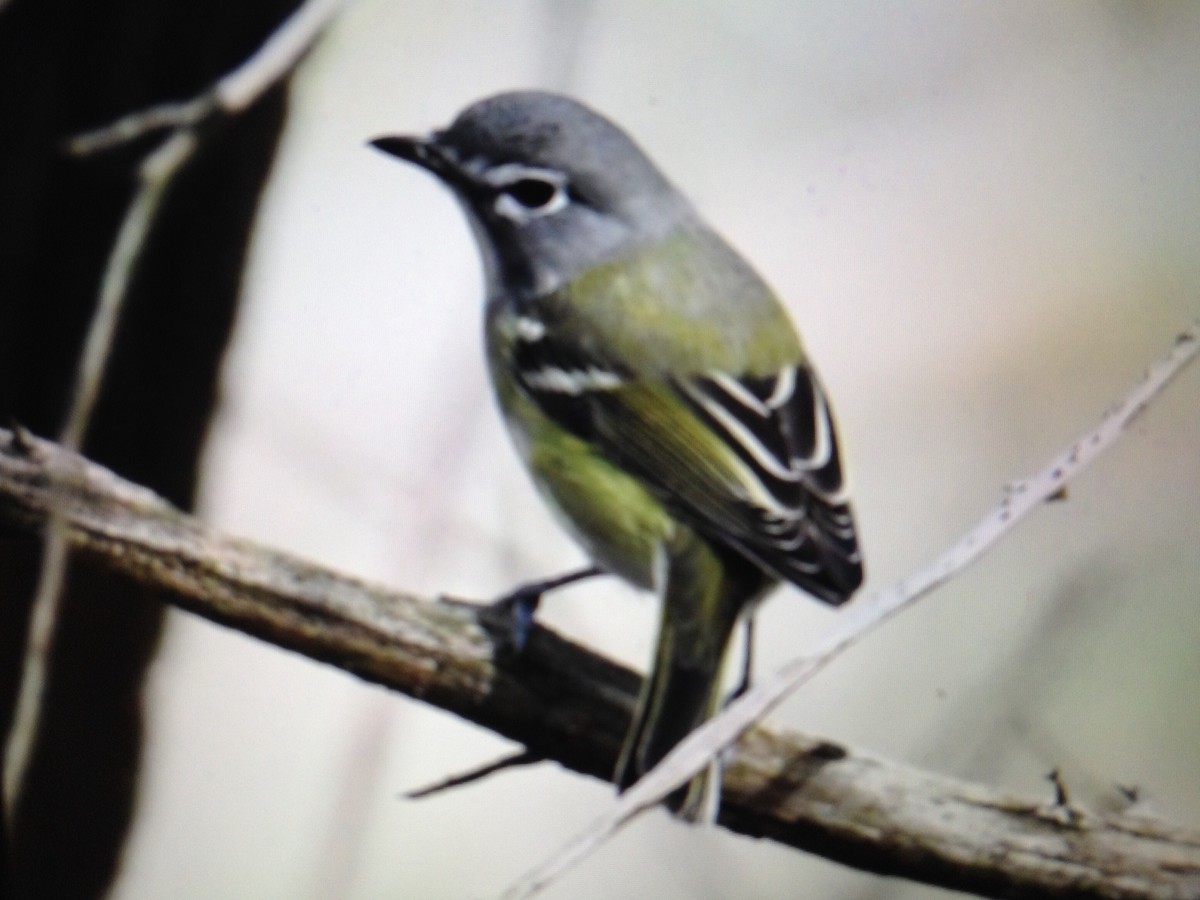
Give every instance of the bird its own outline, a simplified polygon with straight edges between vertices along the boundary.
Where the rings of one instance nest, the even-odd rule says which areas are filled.
[[[634,783],[715,711],[721,700],[721,671],[735,624],[781,583],[788,583],[833,606],[846,601],[864,580],[862,558],[830,402],[784,306],[760,276],[702,217],[629,135],[606,117],[569,96],[530,90],[499,93],[470,104],[445,128],[423,135],[388,135],[369,141],[374,148],[424,169],[447,186],[464,211],[482,258],[487,368],[507,431],[541,495],[593,563],[583,575],[608,572],[662,599],[656,645],[612,779],[622,791]],[[713,803],[713,774],[706,770],[667,798],[669,808],[693,822]]]

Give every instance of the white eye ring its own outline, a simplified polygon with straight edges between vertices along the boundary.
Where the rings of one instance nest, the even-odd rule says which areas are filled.
[[[527,166],[515,163],[509,163],[490,169],[483,178],[488,184],[499,189],[493,205],[498,214],[519,224],[557,212],[569,204],[565,188],[566,178],[562,173],[555,170]],[[544,201],[537,197],[527,199],[519,198],[516,190],[523,182],[528,183],[526,187],[533,190],[544,188],[547,192]]]

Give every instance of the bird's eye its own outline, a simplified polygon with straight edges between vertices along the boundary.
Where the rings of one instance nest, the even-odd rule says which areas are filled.
[[[495,213],[520,225],[556,212],[568,205],[567,178],[559,171],[513,163],[499,165],[485,174],[484,179],[495,190],[494,201]]]
[[[522,206],[531,211],[538,210],[551,204],[560,190],[559,185],[539,178],[526,177],[518,180],[504,188],[504,192],[515,200]]]

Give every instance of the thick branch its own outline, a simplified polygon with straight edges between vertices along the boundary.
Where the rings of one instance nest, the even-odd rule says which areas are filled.
[[[637,675],[538,627],[521,657],[506,659],[504,636],[483,607],[452,600],[428,601],[376,587],[280,553],[219,534],[145,490],[51,443],[0,430],[0,520],[25,529],[41,529],[54,495],[64,514],[70,545],[91,560],[164,592],[166,601],[452,711],[579,772],[608,779],[632,709],[638,683]],[[869,870],[998,897],[1186,898],[1200,896],[1200,832],[1133,815],[1105,816],[1043,800],[1017,798],[885,761],[832,743],[758,728],[745,735],[725,775],[720,823],[736,831],[764,837]]]

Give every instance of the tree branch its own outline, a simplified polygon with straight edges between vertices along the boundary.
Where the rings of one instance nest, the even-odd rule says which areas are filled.
[[[168,602],[446,709],[527,746],[528,750],[580,772],[608,780],[636,699],[637,675],[538,626],[520,657],[505,656],[503,625],[490,620],[487,607],[446,599],[431,601],[373,586],[287,555],[218,533],[149,492],[52,443],[0,429],[0,521],[29,530],[42,528],[52,507],[61,512],[70,547],[94,562],[161,591]],[[1200,896],[1200,832],[1129,814],[1102,815],[1042,798],[1021,798],[898,765],[824,740],[754,728],[742,738],[725,772],[720,824],[737,831],[805,849],[856,867],[995,897],[1186,898]]]

